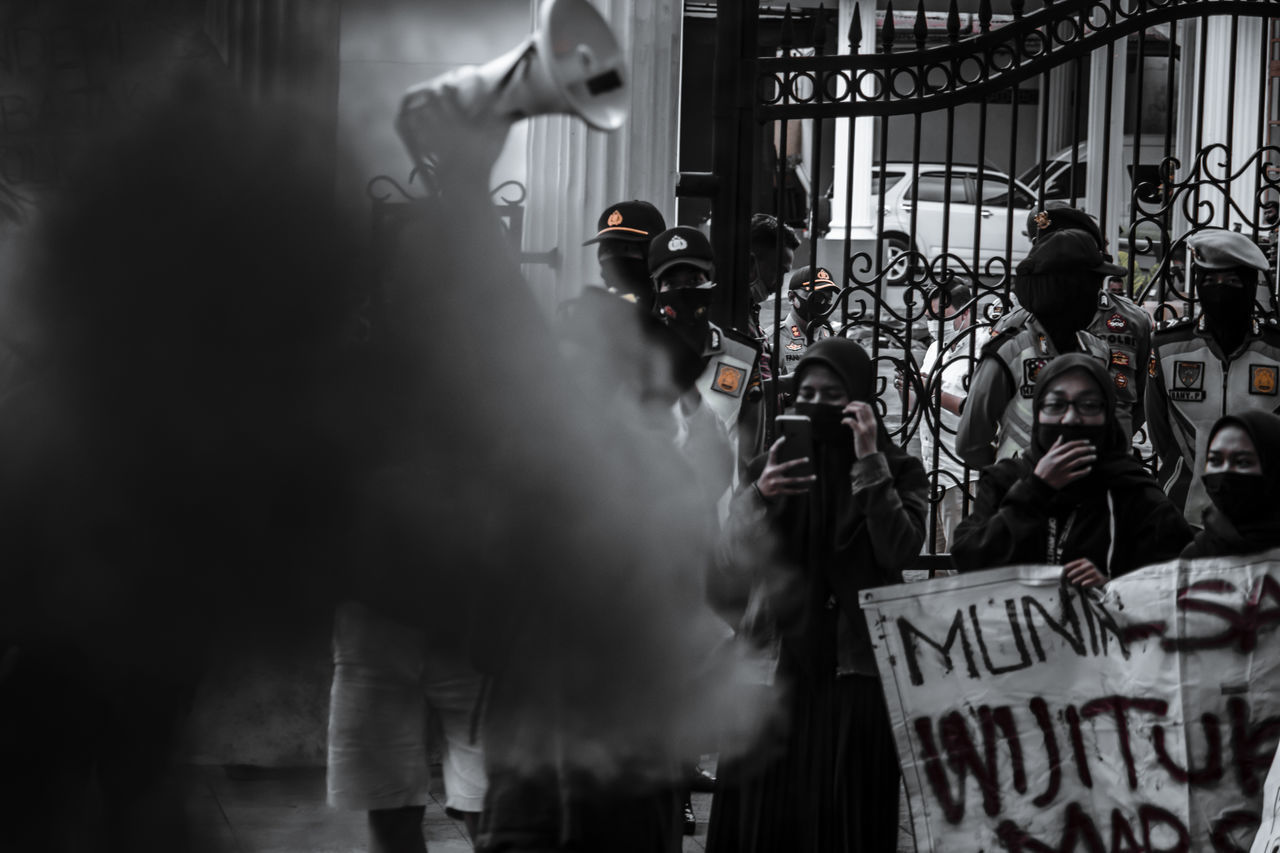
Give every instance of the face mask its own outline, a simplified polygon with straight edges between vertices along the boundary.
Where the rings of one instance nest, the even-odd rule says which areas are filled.
[[[1087,328],[1097,310],[1097,296],[1101,282],[1101,278],[1091,278],[1074,281],[1062,279],[1031,281],[1015,277],[1014,290],[1020,304],[1036,317],[1048,330],[1072,333]]]
[[[681,288],[658,293],[655,298],[658,314],[668,325],[705,326],[707,310],[712,300],[713,288]]]
[[[1226,328],[1241,327],[1247,323],[1252,309],[1253,300],[1252,295],[1254,288],[1206,284],[1197,292],[1204,313],[1210,322],[1217,326]]]
[[[1105,447],[1108,428],[1107,424],[1094,425],[1037,423],[1035,428],[1037,448],[1042,455],[1052,447],[1059,437],[1065,442],[1083,439],[1090,442],[1096,449],[1100,450]]]
[[[652,284],[649,274],[647,261],[642,258],[618,257],[607,257],[599,261],[602,277],[606,286],[628,293],[646,294],[652,291]]]
[[[843,406],[808,402],[797,402],[795,406],[795,414],[809,417],[815,443],[848,443],[852,441],[852,431],[840,421],[849,416],[843,413]]]
[[[805,291],[793,291],[793,306],[798,317],[807,321],[812,320],[822,315],[831,307],[833,297],[826,292],[812,293]]]
[[[1255,520],[1265,514],[1270,508],[1267,479],[1263,476],[1230,471],[1203,475],[1202,481],[1208,494],[1215,506],[1233,522],[1244,523]]]

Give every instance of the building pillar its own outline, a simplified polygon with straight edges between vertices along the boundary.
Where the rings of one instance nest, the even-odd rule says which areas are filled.
[[[1110,46],[1097,49],[1091,55],[1087,133],[1086,191],[1083,203],[1086,210],[1098,218],[1105,237],[1110,241],[1112,250],[1124,247],[1118,243],[1122,227],[1127,231],[1130,203],[1129,177],[1124,164],[1123,151],[1128,49],[1127,39],[1119,39]],[[1109,112],[1107,108],[1107,92],[1108,82],[1111,88]],[[1108,63],[1108,51],[1112,59]]]
[[[1204,102],[1199,101],[1200,88],[1197,84],[1189,94],[1202,124],[1199,151],[1214,144],[1226,146],[1227,151],[1217,150],[1206,158],[1206,175],[1220,178],[1241,169],[1258,150],[1260,87],[1263,83],[1260,58],[1264,47],[1264,20],[1250,17],[1213,16],[1204,31],[1205,63],[1200,67],[1200,52],[1195,53],[1198,75],[1203,75]],[[1253,229],[1244,220],[1254,220],[1255,195],[1258,185],[1258,167],[1252,166],[1230,184],[1230,201],[1217,189],[1202,190],[1200,198],[1213,204],[1212,225],[1229,228],[1241,225],[1251,234]],[[1193,145],[1180,177],[1189,169],[1197,150]],[[1234,69],[1231,64],[1233,27],[1236,31]],[[1231,201],[1241,209],[1232,210]]]
[[[874,239],[875,212],[872,204],[871,185],[871,168],[873,157],[875,118],[867,116],[855,119],[835,119],[835,126],[833,192],[830,231],[825,240],[842,242],[847,235],[853,239]],[[860,12],[862,36],[859,54],[875,53],[876,23],[876,0],[839,0],[837,53],[849,54],[851,50],[848,39],[855,8]],[[852,144],[852,205],[846,190],[849,185],[850,149]]]
[[[600,282],[594,247],[582,247],[582,242],[594,234],[597,217],[609,203],[636,198],[650,201],[674,224],[679,128],[679,98],[683,4],[677,0],[592,0],[622,43],[626,57],[631,114],[623,128],[611,135],[589,129],[579,118],[563,115],[540,116],[529,121],[528,170],[524,248],[528,252],[559,251],[559,269],[539,264],[525,266],[525,275],[543,307],[552,312],[558,303],[577,294],[585,284]],[[537,0],[531,0],[531,8],[536,14]]]

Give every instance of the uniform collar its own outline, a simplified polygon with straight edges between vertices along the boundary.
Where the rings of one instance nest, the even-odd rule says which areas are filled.
[[[723,333],[720,328],[713,323],[707,322],[708,329],[702,355],[709,356],[717,354],[723,351],[724,346]]]
[[[1228,360],[1242,353],[1249,342],[1261,336],[1262,323],[1256,314],[1250,316],[1250,327],[1243,339],[1241,346],[1231,353],[1227,354],[1222,352],[1215,337],[1207,328],[1206,318],[1203,312],[1195,322],[1194,332],[1197,336],[1204,339],[1219,360]]]

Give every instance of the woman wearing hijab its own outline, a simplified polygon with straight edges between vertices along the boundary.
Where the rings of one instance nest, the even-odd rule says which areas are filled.
[[[951,558],[961,571],[1019,564],[1062,564],[1067,581],[1083,586],[1096,586],[1139,567],[1175,557],[1192,536],[1177,507],[1161,491],[1155,479],[1129,454],[1124,434],[1116,419],[1116,397],[1112,381],[1099,361],[1082,353],[1056,357],[1039,373],[1033,405],[1034,429],[1029,454],[1000,461],[981,472],[973,513],[958,527]]]
[[[1280,546],[1280,417],[1272,413],[1255,410],[1227,416],[1218,420],[1211,430],[1203,482],[1213,504],[1204,513],[1204,527],[1182,553],[1183,557],[1195,557],[1254,554]]]
[[[810,417],[814,442],[812,458],[778,462],[782,438],[748,467],[753,482],[736,497],[725,535],[725,556],[708,586],[713,602],[732,608],[746,606],[745,584],[727,580],[752,574],[755,590],[770,589],[765,609],[779,649],[775,681],[785,713],[783,731],[738,763],[725,762],[712,812],[707,849],[714,851],[772,851],[894,853],[897,843],[899,772],[894,742],[867,628],[857,600],[862,589],[901,582],[901,570],[911,564],[922,545],[927,515],[927,482],[921,463],[892,444],[873,407],[876,373],[864,349],[846,338],[830,338],[815,343],[797,366],[797,414]]]

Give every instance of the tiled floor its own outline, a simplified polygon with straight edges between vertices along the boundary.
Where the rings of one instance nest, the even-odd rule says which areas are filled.
[[[193,767],[189,771],[188,811],[192,828],[206,853],[363,853],[368,849],[364,814],[330,809],[325,803],[324,768],[276,769]],[[462,853],[473,850],[462,824],[444,815],[442,790],[435,790],[426,814],[424,829],[430,853]],[[711,794],[694,794],[693,803],[698,822],[697,835],[684,838],[684,853],[704,850]],[[903,853],[914,853],[910,837],[903,831],[898,848]]]

